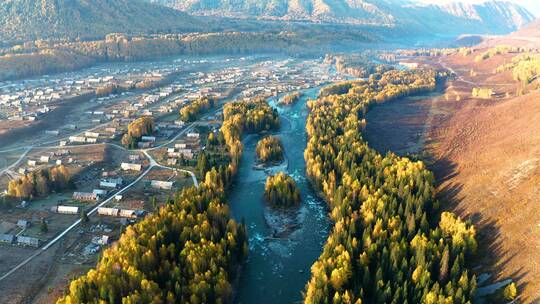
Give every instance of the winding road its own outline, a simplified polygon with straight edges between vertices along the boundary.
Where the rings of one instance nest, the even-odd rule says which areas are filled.
[[[25,150],[16,161],[12,164],[8,166],[1,171],[0,172],[0,176],[7,172],[19,164],[26,156],[32,149],[32,147],[27,147]],[[17,150],[21,149],[22,148],[18,148]]]

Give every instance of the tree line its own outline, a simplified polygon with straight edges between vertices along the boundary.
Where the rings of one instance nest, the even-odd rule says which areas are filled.
[[[414,49],[410,50],[410,49],[397,50],[395,53],[399,55],[406,56],[415,56],[413,57],[422,56],[434,57],[443,56],[449,56],[455,54],[459,54],[465,56],[472,54],[474,51],[474,49],[467,47],[462,47],[460,48],[452,48],[430,49]]]
[[[233,53],[239,54],[258,51],[267,52],[279,52],[291,48],[295,45],[305,45],[306,38],[311,39],[311,44],[318,43],[314,37],[305,37],[299,34],[283,33],[249,32],[221,32],[219,33],[168,34],[139,36],[130,37],[122,34],[110,34],[104,39],[89,41],[38,41],[25,43],[9,49],[0,49],[0,81],[27,77],[51,73],[71,71],[95,65],[102,62],[131,61],[144,60],[181,55],[195,55]]]
[[[521,54],[512,58],[512,62],[504,65],[502,65],[496,68],[495,72],[499,73],[510,70],[515,81],[519,81],[524,85],[528,85],[540,75],[540,54],[536,53],[531,53],[527,53]]]
[[[197,119],[199,115],[207,111],[215,106],[216,100],[204,97],[190,102],[189,104],[185,106],[180,109],[180,118],[185,122],[191,122]]]
[[[496,56],[497,55],[502,55],[506,54],[511,53],[521,52],[523,50],[521,48],[509,46],[507,45],[500,45],[502,46],[498,46],[491,48],[480,54],[475,57],[475,62],[480,62]]]
[[[284,96],[279,102],[280,105],[291,105],[299,101],[302,96],[302,93],[300,92],[294,92]]]
[[[71,175],[65,166],[61,165],[54,167],[43,169],[25,174],[21,178],[9,181],[7,195],[10,197],[18,199],[28,199],[41,198],[45,197],[52,192],[59,192],[72,187],[73,185]]]
[[[325,62],[328,63],[334,64],[338,72],[360,78],[365,78],[372,74],[377,73],[382,73],[393,68],[388,65],[381,64],[377,64],[370,60],[366,55],[360,54],[344,54],[340,55],[325,55]]]
[[[128,125],[128,129],[126,135],[125,133],[121,140],[122,145],[132,149],[137,147],[138,142],[140,141],[143,136],[147,136],[153,134],[155,130],[155,123],[153,118],[149,116],[145,116],[138,118],[133,121]]]
[[[309,139],[305,154],[307,174],[315,188],[321,191],[331,210],[331,218],[335,224],[319,258],[311,268],[311,278],[305,289],[305,303],[471,303],[476,287],[476,279],[468,267],[467,261],[476,251],[475,228],[449,212],[441,212],[440,202],[435,199],[434,177],[422,161],[416,161],[390,153],[382,155],[368,146],[362,137],[362,122],[372,105],[402,96],[434,90],[438,78],[445,77],[430,70],[413,70],[409,71],[393,71],[370,76],[368,80],[348,82],[348,92],[325,96],[308,103],[310,111],[306,127]]]

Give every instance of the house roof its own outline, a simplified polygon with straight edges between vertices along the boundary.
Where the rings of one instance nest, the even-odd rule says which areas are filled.
[[[14,239],[14,235],[8,234],[0,234],[0,242],[3,242],[12,243]]]

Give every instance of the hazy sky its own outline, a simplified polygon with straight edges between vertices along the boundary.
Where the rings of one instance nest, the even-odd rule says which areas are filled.
[[[540,16],[540,0],[509,0],[511,1],[519,4],[525,7],[538,17]],[[418,0],[418,1],[426,3],[445,3],[456,2],[477,3],[481,3],[486,1],[484,0]]]

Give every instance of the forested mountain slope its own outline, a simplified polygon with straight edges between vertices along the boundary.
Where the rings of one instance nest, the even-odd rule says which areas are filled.
[[[72,38],[77,37],[86,38],[101,37],[111,32],[138,33],[169,32],[167,31],[184,32],[203,29],[202,23],[195,18],[179,11],[137,0],[5,0],[0,2],[0,40],[4,41],[13,39],[30,40],[49,38]]]
[[[481,4],[423,5],[410,0],[272,0],[268,1],[244,0],[233,1],[225,0],[37,0],[6,0],[0,2],[0,41],[4,42],[56,38],[72,38],[91,39],[115,32],[130,34],[173,33],[206,31],[219,31],[224,28],[239,30],[260,30],[261,26],[279,29],[291,25],[282,21],[300,21],[305,25],[315,23],[358,25],[369,25],[371,30],[385,29],[393,33],[416,35],[431,35],[435,34],[452,35],[467,33],[484,33],[497,34],[508,33],[516,30],[533,20],[532,14],[522,7],[507,1],[491,1]],[[253,20],[246,22],[224,18],[205,18],[190,16],[189,14],[223,17],[234,17]],[[259,19],[280,21],[272,24],[253,21]]]

